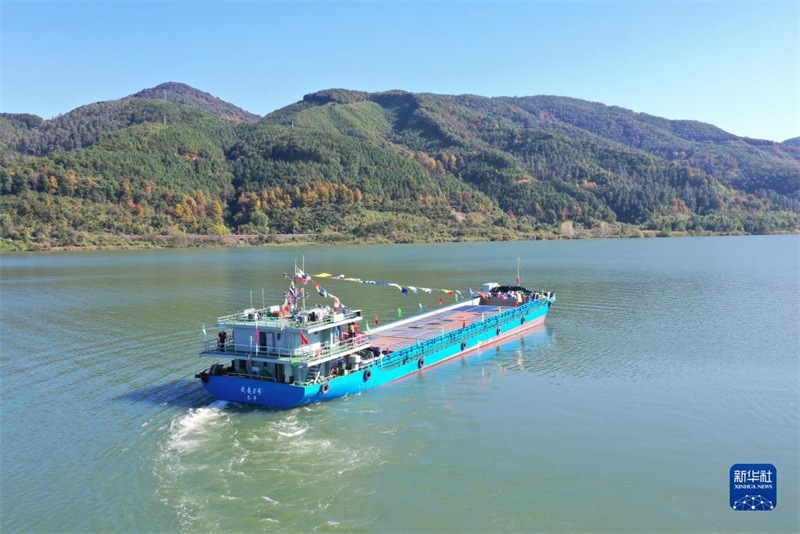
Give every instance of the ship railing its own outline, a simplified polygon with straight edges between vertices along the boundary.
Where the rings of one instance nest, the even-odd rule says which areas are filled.
[[[343,372],[345,374],[333,374],[323,375],[320,370],[309,374],[304,381],[296,381],[292,384],[305,387],[316,385],[336,379],[347,374],[357,373],[376,364],[381,358],[377,358],[372,361],[362,361],[360,367],[351,370],[349,369]]]
[[[224,316],[217,317],[217,323],[244,321],[255,321],[256,316],[259,321],[274,321],[285,320],[286,317],[272,317],[270,307],[265,307],[263,308],[254,308],[248,309]]]
[[[296,315],[292,317],[290,316],[276,317],[270,315],[269,308],[261,308],[242,311],[237,313],[219,317],[217,319],[217,324],[241,322],[252,323],[260,322],[267,326],[272,322],[282,322],[291,327],[309,329],[350,319],[360,317],[360,311],[336,312],[327,313],[320,320],[314,321],[302,321],[298,319]]]
[[[413,359],[417,359],[431,353],[439,350],[444,347],[449,346],[460,340],[465,340],[503,324],[517,316],[522,316],[550,305],[546,299],[538,299],[497,314],[479,323],[474,323],[463,328],[452,331],[391,353],[380,360],[381,368],[386,369],[391,369],[404,364]]]
[[[355,312],[341,313],[333,313],[327,314],[320,320],[312,322],[302,322],[295,319],[292,322],[292,326],[297,327],[301,327],[305,329],[310,329],[325,325],[334,323],[353,318],[360,317],[360,311],[353,311]]]
[[[211,339],[203,342],[202,355],[211,355],[232,358],[258,358],[282,360],[288,360],[292,362],[311,362],[317,360],[325,360],[340,355],[350,353],[369,346],[369,338],[362,333],[343,341],[319,343],[288,349],[237,344],[232,340],[228,340],[224,345],[220,345],[218,340]]]

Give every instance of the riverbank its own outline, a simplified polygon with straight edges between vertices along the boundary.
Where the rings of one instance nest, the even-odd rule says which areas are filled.
[[[130,235],[92,234],[84,232],[75,232],[69,244],[53,244],[40,241],[0,240],[0,253],[99,250],[132,250],[143,249],[275,246],[322,245],[403,244],[473,242],[603,239],[622,238],[685,237],[700,237],[742,235],[762,235],[743,232],[680,231],[649,230],[631,226],[584,229],[569,226],[556,231],[544,231],[532,233],[512,233],[487,236],[471,235],[419,236],[408,234],[399,234],[391,236],[378,235],[367,237],[357,237],[344,234],[235,234],[220,235],[198,234],[160,235]],[[799,233],[793,232],[774,232],[768,235]]]

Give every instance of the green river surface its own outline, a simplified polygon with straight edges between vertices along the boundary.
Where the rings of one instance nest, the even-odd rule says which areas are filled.
[[[795,532],[799,530],[800,237],[774,236],[365,246],[328,246],[13,254],[0,257],[2,314],[0,530],[4,532],[319,531],[638,531]],[[558,297],[544,328],[358,396],[287,411],[272,411],[213,400],[192,375],[214,362],[198,358],[204,322],[213,337],[215,317],[248,307],[252,292],[254,303],[283,301],[284,276],[304,255],[308,273],[323,272],[435,288],[476,289],[486,281],[513,282],[520,256],[523,286],[557,291]],[[438,306],[439,295],[402,295],[395,289],[328,280],[323,286],[372,320],[377,313],[385,324],[403,307],[404,316]],[[734,463],[773,463],[778,471],[777,507],[771,512],[736,512],[729,507],[729,470]]]

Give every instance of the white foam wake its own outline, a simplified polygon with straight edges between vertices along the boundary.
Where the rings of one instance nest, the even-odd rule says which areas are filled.
[[[228,405],[228,401],[215,401],[207,406],[194,409],[183,415],[176,418],[171,422],[167,435],[167,448],[180,453],[188,453],[197,449],[226,416],[223,409]]]

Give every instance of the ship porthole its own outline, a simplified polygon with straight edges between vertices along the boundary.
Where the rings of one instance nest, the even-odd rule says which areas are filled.
[[[521,319],[521,324],[525,324],[525,318],[524,315]]]
[[[364,372],[363,378],[365,382],[366,381],[370,380],[371,376],[372,376],[371,369],[367,368]]]
[[[420,368],[420,369],[425,366],[424,358],[420,358],[418,361],[418,368]]]
[[[501,328],[499,326],[496,331],[496,335],[498,335],[499,336],[502,332]]]
[[[461,351],[464,351],[466,349],[467,345],[466,341],[462,341],[461,346]]]
[[[330,389],[330,386],[328,382],[326,382],[322,384],[320,388],[320,392],[324,395],[328,393]]]

